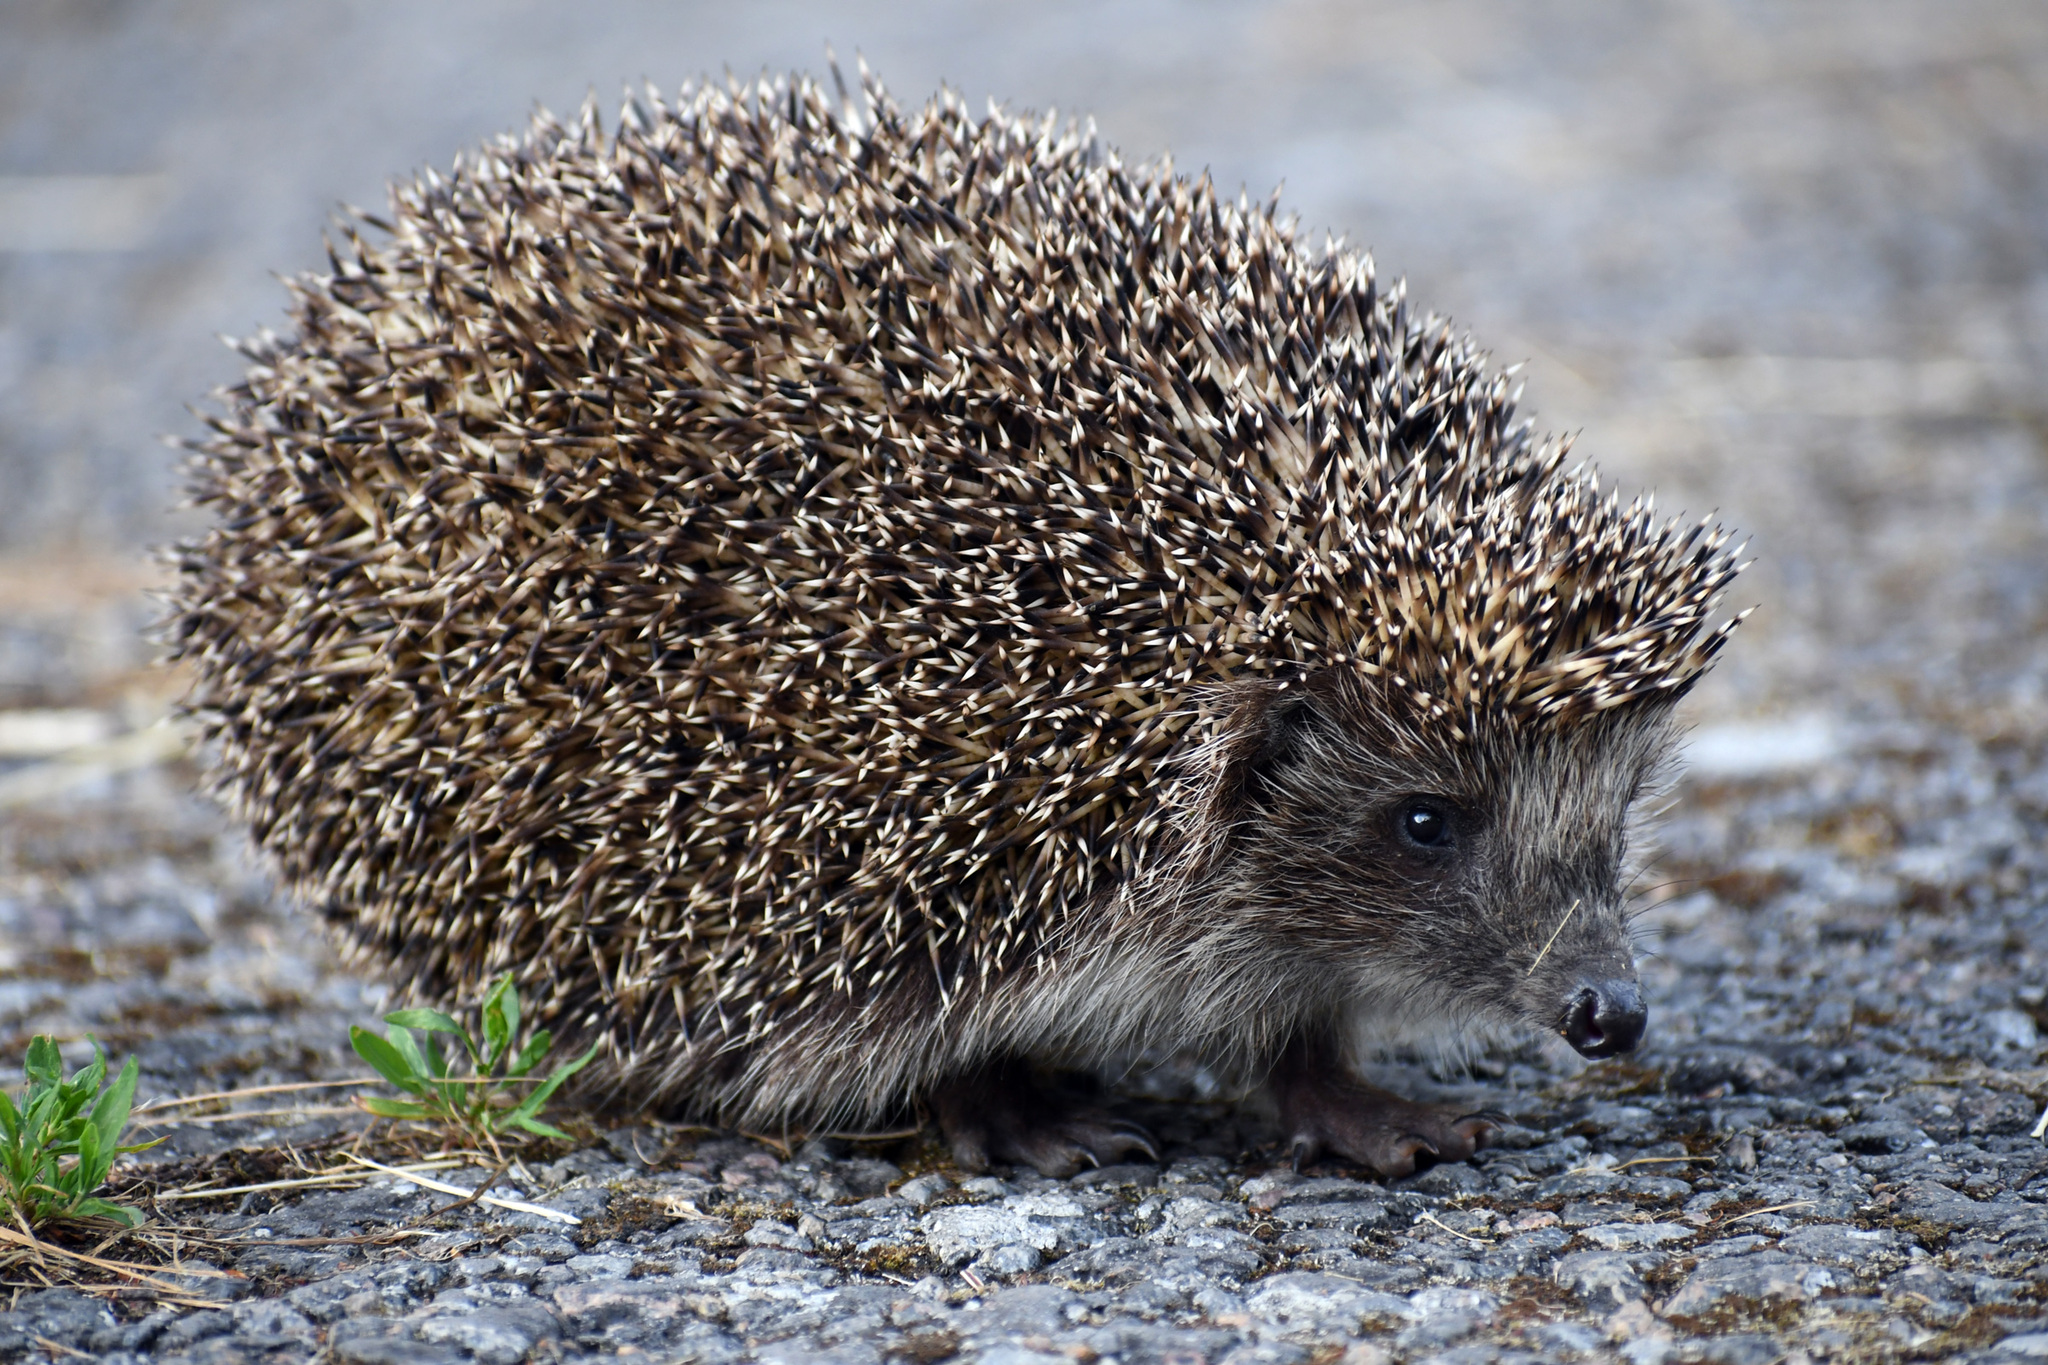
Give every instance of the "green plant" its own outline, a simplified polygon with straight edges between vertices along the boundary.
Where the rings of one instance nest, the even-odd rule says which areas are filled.
[[[144,1220],[139,1210],[91,1196],[105,1183],[115,1157],[157,1144],[120,1145],[129,1117],[139,1069],[132,1056],[110,1086],[105,1086],[106,1056],[94,1041],[94,1060],[66,1081],[58,1046],[50,1036],[38,1035],[29,1043],[24,1066],[26,1085],[18,1103],[0,1091],[0,1179],[14,1219],[32,1229],[55,1218],[104,1217],[135,1227]]]
[[[512,1050],[520,1024],[520,1003],[510,972],[493,983],[481,1005],[482,1045],[450,1015],[431,1009],[404,1009],[383,1016],[390,1028],[388,1040],[354,1025],[349,1032],[355,1051],[387,1081],[416,1098],[409,1100],[364,1098],[363,1107],[382,1117],[446,1123],[498,1150],[496,1137],[510,1128],[566,1140],[569,1135],[539,1119],[538,1112],[560,1086],[593,1058],[599,1044],[538,1082],[530,1074],[551,1050],[553,1039],[548,1029],[537,1030],[516,1053]],[[458,1039],[469,1057],[470,1075],[452,1076],[440,1043],[442,1033]],[[533,1090],[515,1099],[513,1086],[535,1081]]]

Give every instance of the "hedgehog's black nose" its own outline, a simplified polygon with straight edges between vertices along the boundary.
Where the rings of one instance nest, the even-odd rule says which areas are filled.
[[[1648,1016],[1638,985],[1632,980],[1614,979],[1582,985],[1571,999],[1560,1032],[1577,1051],[1589,1058],[1604,1058],[1632,1051],[1643,1037]]]

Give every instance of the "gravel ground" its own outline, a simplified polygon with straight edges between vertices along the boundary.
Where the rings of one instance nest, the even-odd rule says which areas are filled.
[[[1096,110],[1113,140],[1264,187],[1283,177],[1311,227],[1345,226],[1529,374],[1534,411],[1621,477],[1754,531],[1760,559],[1742,591],[1763,607],[1690,706],[1700,729],[1641,890],[1652,1025],[1644,1052],[1588,1068],[1535,1044],[1449,1075],[1394,1058],[1389,1083],[1502,1109],[1515,1127],[1478,1161],[1383,1185],[1338,1166],[1287,1171],[1255,1106],[1229,1107],[1180,1071],[1129,1078],[1114,1101],[1164,1138],[1163,1161],[1048,1182],[1023,1171],[965,1180],[926,1138],[775,1144],[604,1113],[575,1117],[581,1143],[530,1150],[492,1191],[581,1221],[468,1204],[400,1180],[161,1201],[163,1218],[207,1231],[188,1245],[179,1302],[27,1289],[0,1316],[0,1358],[515,1362],[596,1358],[1037,1362],[1986,1360],[2048,1358],[2048,1148],[2030,1134],[2048,1093],[2048,403],[2048,12],[2032,4],[1461,4],[1285,4],[835,12],[828,36],[861,45],[906,94],[946,75],[981,93]],[[2,15],[0,126],[0,472],[0,771],[0,1059],[42,1031],[140,1056],[147,1099],[358,1075],[345,1035],[383,1005],[273,893],[154,720],[176,685],[145,668],[146,570],[90,547],[160,537],[165,463],[145,441],[225,365],[194,342],[274,316],[262,269],[308,263],[324,204],[511,121],[534,93],[565,104],[590,80],[816,60],[823,10],[785,4],[757,23],[624,5],[610,27],[479,20],[472,7],[338,6],[319,21],[227,0],[206,6],[22,5]],[[164,1144],[122,1174],[131,1196],[263,1184],[339,1163],[364,1121],[337,1089],[159,1112]],[[28,173],[168,174],[158,226],[122,253],[8,251]],[[124,100],[67,100],[66,90],[112,80]],[[451,1166],[432,1178],[473,1189],[483,1172]]]
[[[826,1138],[782,1149],[761,1139],[589,1114],[583,1143],[532,1151],[494,1190],[582,1221],[469,1205],[394,1178],[355,1188],[236,1193],[160,1202],[159,1214],[220,1239],[192,1255],[239,1278],[180,1281],[217,1310],[56,1289],[22,1293],[0,1320],[0,1360],[80,1350],[104,1359],[302,1359],[508,1362],[637,1354],[678,1360],[1181,1361],[1574,1360],[1621,1350],[1630,1360],[2011,1359],[2048,1352],[2048,1152],[2029,1132],[2048,1090],[2042,1052],[2048,780],[2038,741],[2003,725],[1976,736],[1899,721],[1814,740],[1727,722],[1700,733],[1701,764],[1724,773],[1681,792],[1644,917],[1655,1025],[1645,1053],[1582,1069],[1535,1045],[1451,1077],[1391,1064],[1386,1079],[1416,1092],[1501,1108],[1515,1125],[1479,1160],[1382,1185],[1337,1166],[1289,1171],[1257,1109],[1200,1100],[1201,1077],[1171,1070],[1130,1080],[1117,1102],[1164,1138],[1163,1160],[1050,1181],[1023,1170],[965,1179],[927,1136],[870,1142]],[[342,1040],[377,1004],[275,900],[176,764],[91,774],[1,824],[0,912],[16,957],[0,995],[8,1057],[35,1031],[97,1036],[142,1061],[146,1096],[186,1095],[356,1073]],[[364,1120],[325,1091],[252,1098],[242,1121],[184,1108],[126,1182],[134,1197],[209,1182],[226,1190],[330,1168]],[[1730,770],[1803,747],[1808,767],[1743,778]],[[473,1189],[486,1172],[457,1166],[432,1178]]]

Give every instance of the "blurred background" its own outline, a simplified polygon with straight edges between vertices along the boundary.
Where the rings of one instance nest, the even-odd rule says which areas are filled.
[[[2048,731],[2048,396],[2048,8],[2033,0],[1635,0],[1242,0],[1037,0],[1034,4],[467,0],[278,4],[265,0],[5,0],[0,8],[0,721],[0,947],[39,971],[114,982],[119,944],[244,995],[256,988],[219,931],[239,914],[276,929],[163,731],[149,729],[175,685],[148,667],[149,549],[196,525],[177,502],[176,456],[161,440],[200,430],[186,407],[237,376],[238,360],[215,338],[283,324],[281,275],[322,266],[322,233],[342,202],[378,209],[388,183],[524,122],[536,102],[566,115],[593,91],[609,119],[624,86],[824,66],[828,41],[848,64],[860,53],[907,104],[948,82],[970,98],[1087,117],[1131,160],[1161,156],[1261,198],[1276,188],[1306,235],[1341,234],[1527,378],[1526,406],[1541,429],[1569,431],[1625,492],[1655,486],[1662,508],[1719,513],[1750,535],[1757,560],[1732,605],[1760,605],[1696,700],[1698,773],[1732,781],[1829,768],[1843,792],[1869,777],[1849,755],[1935,754],[1933,736],[1969,736],[1937,806],[1962,820],[1982,782],[2019,783]],[[1861,859],[1912,838],[1910,813],[1799,829]],[[68,814],[96,800],[128,814],[97,826]]]
[[[1019,5],[465,1],[277,6],[256,0],[7,0],[0,12],[0,702],[108,702],[109,680],[139,664],[145,548],[190,527],[164,437],[198,430],[185,408],[237,375],[237,359],[215,339],[283,323],[279,275],[316,268],[337,205],[381,206],[387,183],[523,122],[536,102],[565,115],[592,92],[610,115],[624,86],[824,66],[826,47],[864,56],[906,103],[949,83],[971,99],[1088,117],[1132,160],[1162,155],[1262,197],[1277,187],[1307,235],[1341,234],[1527,376],[1529,411],[1630,489],[1653,485],[1670,509],[1716,510],[1753,536],[1759,564],[1739,591],[1763,606],[1702,703],[1714,710],[1812,707],[1819,692],[1871,706],[1897,690],[1868,676],[1988,647],[2026,698],[2039,677],[2010,659],[2011,629],[2041,615],[2044,404],[2037,379],[2048,350],[2048,9],[2027,0],[1582,3],[1144,0]]]

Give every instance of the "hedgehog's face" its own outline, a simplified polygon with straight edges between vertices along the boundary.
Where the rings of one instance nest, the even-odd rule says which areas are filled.
[[[1646,1020],[1626,922],[1624,874],[1630,813],[1669,743],[1664,712],[1612,713],[1561,731],[1527,736],[1508,726],[1473,742],[1420,744],[1390,721],[1380,697],[1326,680],[1281,694],[1257,719],[1262,744],[1247,761],[1234,881],[1245,923],[1303,973],[1331,973],[1330,991],[1357,1014],[1435,1034],[1462,1024],[1520,1025],[1557,1033],[1590,1058],[1628,1052],[1641,1038]]]

